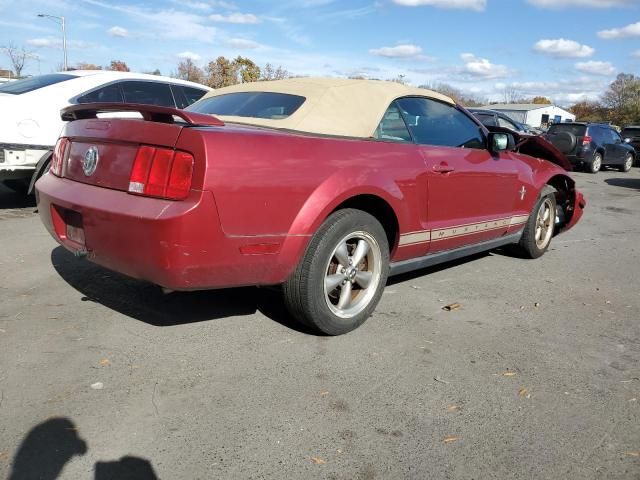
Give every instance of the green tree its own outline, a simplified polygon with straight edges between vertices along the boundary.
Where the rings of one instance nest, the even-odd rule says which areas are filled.
[[[260,79],[261,75],[261,70],[253,61],[248,58],[239,56],[232,62],[235,64],[240,83],[256,82]]]
[[[214,61],[209,62],[205,69],[206,71],[206,84],[213,88],[220,88],[236,84],[238,83],[238,72],[237,70],[238,66],[233,62],[223,56],[220,56]]]

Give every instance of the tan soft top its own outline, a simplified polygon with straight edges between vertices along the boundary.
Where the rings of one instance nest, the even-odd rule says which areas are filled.
[[[321,134],[368,138],[372,136],[390,103],[395,99],[407,96],[416,96],[433,98],[447,103],[455,104],[451,98],[430,90],[406,86],[395,82],[331,78],[295,78],[282,80],[245,83],[219,89],[208,93],[202,98],[207,98],[237,92],[262,92],[285,93],[306,97],[305,102],[288,118],[278,119],[215,115],[224,121],[300,131]]]

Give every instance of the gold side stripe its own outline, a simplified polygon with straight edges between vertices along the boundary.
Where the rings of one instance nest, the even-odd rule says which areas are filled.
[[[400,239],[399,244],[401,246],[412,244],[427,242],[431,240],[431,234],[428,230],[424,232],[416,232],[402,235]]]
[[[517,216],[502,218],[494,220],[461,225],[443,229],[429,230],[406,233],[400,236],[399,246],[407,246],[414,245],[431,241],[437,241],[485,232],[507,227],[507,228],[524,224],[528,219],[530,215],[517,215]]]

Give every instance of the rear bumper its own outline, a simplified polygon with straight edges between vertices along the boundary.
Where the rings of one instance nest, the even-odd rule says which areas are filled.
[[[135,196],[125,192],[88,185],[46,174],[36,183],[38,208],[42,222],[56,240],[69,251],[80,254],[95,263],[134,278],[145,280],[173,290],[195,290],[252,285],[270,285],[282,283],[294,269],[299,256],[305,247],[308,237],[282,235],[265,237],[228,237],[221,229],[213,194],[193,191],[187,201],[179,202]],[[69,211],[81,219],[85,241],[84,245],[71,241],[65,234],[64,217],[69,218]],[[255,245],[271,245],[262,250]]]

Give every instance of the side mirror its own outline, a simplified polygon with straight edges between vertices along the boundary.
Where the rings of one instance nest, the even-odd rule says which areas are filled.
[[[491,132],[490,131],[488,141],[489,139],[489,150],[493,153],[497,153],[503,151],[509,150],[515,146],[515,141],[512,135],[507,133]]]

